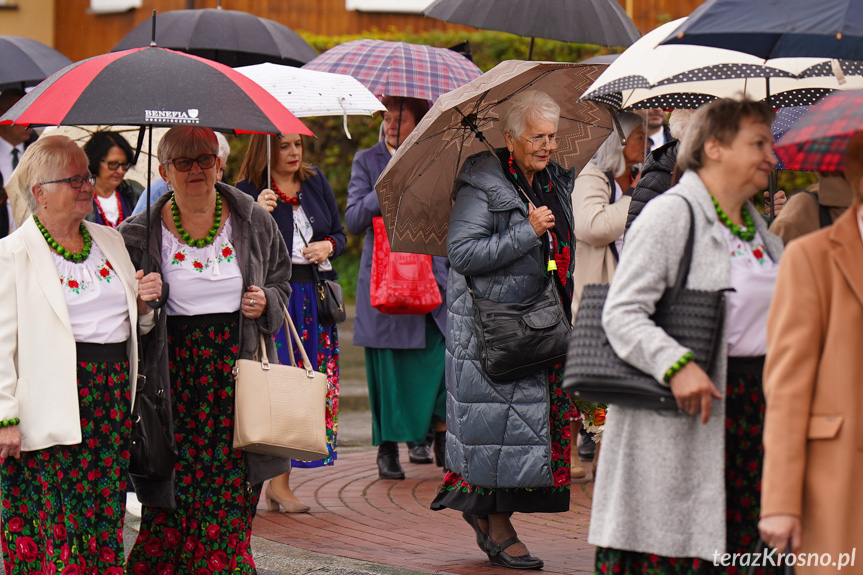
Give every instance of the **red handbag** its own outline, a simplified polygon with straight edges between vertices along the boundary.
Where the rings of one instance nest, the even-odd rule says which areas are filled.
[[[383,217],[374,217],[373,222],[374,244],[370,286],[371,305],[380,312],[390,314],[401,314],[424,315],[432,311],[442,303],[441,294],[433,273],[431,255],[397,252],[391,252]]]

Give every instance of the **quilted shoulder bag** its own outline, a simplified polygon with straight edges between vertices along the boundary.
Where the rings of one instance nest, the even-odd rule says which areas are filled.
[[[614,404],[649,409],[677,409],[677,403],[669,387],[619,358],[609,343],[602,325],[602,315],[609,288],[608,284],[593,284],[585,287],[573,327],[566,364],[563,388],[572,396],[592,402]],[[720,344],[724,322],[725,302],[724,292],[685,289],[692,258],[695,232],[694,215],[691,205],[687,202],[691,222],[687,241],[680,262],[675,284],[669,288],[657,304],[652,320],[670,336],[693,352],[695,362],[709,374],[713,369]]]
[[[235,413],[233,447],[249,452],[308,461],[324,458],[328,455],[325,415],[328,382],[326,374],[314,370],[297,331],[288,313],[284,310],[288,349],[291,365],[271,364],[268,359],[263,335],[259,333],[259,350],[254,359],[237,361],[234,371],[236,385],[235,396]],[[303,367],[297,367],[292,348],[292,339],[301,351]]]

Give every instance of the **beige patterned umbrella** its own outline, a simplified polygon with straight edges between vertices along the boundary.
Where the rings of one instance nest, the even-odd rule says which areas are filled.
[[[577,102],[580,96],[607,66],[550,62],[510,61],[502,63],[480,77],[459,88],[441,96],[398,150],[378,180],[376,189],[393,251],[446,255],[446,237],[450,213],[453,184],[464,160],[473,154],[504,145],[504,139],[498,123],[498,108],[521,90],[535,89],[547,92],[562,108],[557,133],[559,146],[552,159],[578,173],[613,129],[612,108],[593,102]]]

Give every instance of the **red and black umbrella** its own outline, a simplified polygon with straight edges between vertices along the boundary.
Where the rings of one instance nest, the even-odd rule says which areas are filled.
[[[198,125],[229,133],[297,133],[311,135],[310,131],[288,110],[260,86],[243,75],[224,65],[198,57],[157,47],[146,47],[101,55],[67,66],[44,81],[18,102],[0,119],[0,123],[24,125],[126,125],[170,127],[180,125]]]
[[[807,170],[827,172],[844,172],[845,153],[847,146],[855,135],[863,129],[863,90],[834,92],[811,107],[809,111],[784,135],[774,150],[789,170]]]

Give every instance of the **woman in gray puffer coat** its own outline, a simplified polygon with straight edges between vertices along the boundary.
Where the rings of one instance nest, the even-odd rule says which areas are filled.
[[[504,302],[521,302],[543,290],[549,273],[555,274],[555,284],[568,311],[572,294],[572,218],[571,199],[575,174],[548,159],[556,146],[555,135],[560,107],[544,92],[525,91],[514,97],[501,117],[507,148],[468,157],[455,183],[453,208],[446,245],[451,266],[447,294],[448,314],[446,344],[447,430],[446,453],[447,473],[431,509],[456,508],[474,529],[480,549],[487,553],[492,564],[519,569],[540,569],[544,562],[530,554],[517,537],[509,516],[514,512],[563,512],[569,509],[570,485],[570,401],[561,389],[563,364],[508,383],[492,383],[481,368],[473,320],[473,302],[464,276],[470,276],[474,295]],[[552,257],[558,271],[548,271]]]

